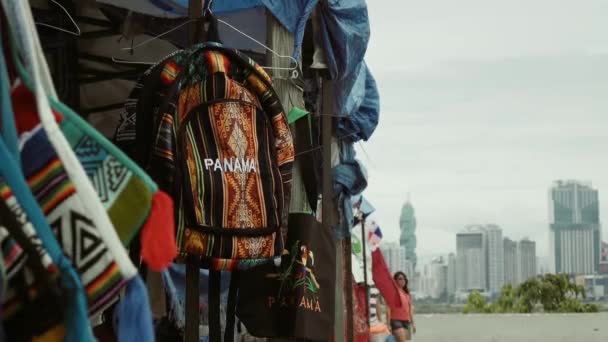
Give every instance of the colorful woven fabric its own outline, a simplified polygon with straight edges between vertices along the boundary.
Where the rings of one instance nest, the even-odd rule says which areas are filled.
[[[149,154],[153,139],[153,127],[157,127],[153,121],[161,104],[162,100],[169,90],[177,76],[183,67],[183,64],[191,54],[200,47],[195,46],[189,49],[176,51],[164,58],[158,63],[148,68],[137,81],[132,91],[126,101],[120,116],[113,140],[118,147],[142,166],[147,166]]]
[[[11,271],[8,281],[8,287],[2,302],[3,322],[6,328],[7,339],[11,341],[28,341],[34,337],[43,335],[50,331],[63,326],[63,318],[61,307],[64,300],[58,287],[59,271],[41,242],[31,224],[6,183],[0,178],[0,215],[3,225],[0,229],[0,240],[3,248],[9,252],[9,257],[5,260]]]
[[[84,204],[85,200],[81,197],[49,140],[45,131],[39,125],[28,131],[23,124],[24,120],[36,116],[36,111],[31,94],[27,89],[22,87],[15,90],[12,95],[15,109],[19,114],[16,118],[21,140],[21,149],[22,170],[35,197],[43,211],[61,247],[74,264],[87,294],[89,315],[93,315],[100,312],[112,303],[113,298],[128,279],[135,275],[134,270],[121,268],[110,249],[104,235]]]
[[[11,229],[7,226],[6,217],[1,224],[0,229],[0,243],[2,247],[2,252],[4,256],[4,263],[7,269],[7,278],[9,282],[17,276],[17,274],[24,271],[28,256],[10,232],[18,229],[22,234],[23,238],[28,239],[29,244],[36,247],[37,257],[47,273],[49,278],[58,278],[58,270],[39,238],[33,226],[27,220],[23,211],[5,181],[0,177],[0,199],[15,217],[19,225]],[[3,309],[5,317],[9,317],[17,311],[22,304],[16,297],[15,289],[9,287],[6,294],[3,298]],[[27,284],[30,288],[32,292],[36,292],[32,277],[27,277]],[[3,217],[8,213],[3,211]]]
[[[171,198],[159,191],[157,186],[147,174],[114,145],[67,107],[58,102],[53,102],[53,106],[59,110],[65,117],[60,126],[63,133],[68,140],[81,164],[84,168],[109,216],[114,227],[125,247],[141,228],[147,231],[141,234],[142,259],[154,270],[159,271],[167,267],[177,254],[173,214],[173,204]]]
[[[151,208],[152,196],[156,189],[149,186],[114,154],[95,137],[91,136],[79,126],[73,115],[65,118],[59,125],[92,183],[101,202],[105,207],[117,233],[125,246],[129,243],[145,221]]]
[[[75,177],[81,181],[86,195],[92,195],[86,188],[91,184],[108,216],[99,214],[93,215],[98,222],[105,222],[100,229],[111,223],[123,245],[127,246],[138,231],[143,227],[149,230],[146,236],[157,236],[161,242],[142,241],[142,249],[148,251],[141,256],[153,270],[165,269],[177,254],[174,237],[174,223],[171,218],[152,214],[151,209],[160,207],[161,211],[174,210],[172,201],[159,192],[157,186],[148,175],[122,152],[69,108],[52,97],[49,101],[57,112],[53,113],[63,133],[55,137],[53,144],[62,147],[65,141],[75,152],[74,159],[67,150],[62,158],[75,164],[70,177]],[[136,272],[123,250],[109,241],[114,239],[109,236],[105,239],[112,245],[113,254],[118,256],[131,278]],[[40,122],[35,114],[19,118],[19,131],[28,131]],[[91,183],[85,183],[76,169],[82,167]],[[17,68],[22,71],[24,84],[31,84],[30,80],[22,69],[22,65],[17,62]]]
[[[89,305],[89,314],[93,315],[104,309],[118,292],[125,281],[119,267],[107,248],[99,231],[78,197],[75,187],[48,141],[44,130],[39,129],[23,144],[22,157],[24,174],[32,191],[41,207],[62,248],[74,263],[87,294]]]
[[[236,51],[214,43],[206,45],[191,55],[170,91],[164,104],[158,112],[158,126],[149,171],[161,188],[172,193],[174,198],[180,199],[177,240],[182,253],[201,257],[203,266],[213,269],[247,268],[278,256],[282,250],[281,227],[286,227],[286,213],[283,209],[288,201],[292,166],[294,155],[293,142],[285,114],[266,73],[250,59]]]

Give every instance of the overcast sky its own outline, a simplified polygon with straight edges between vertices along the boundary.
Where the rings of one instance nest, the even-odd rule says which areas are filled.
[[[358,156],[369,169],[369,185],[364,194],[377,208],[375,215],[383,230],[386,240],[396,241],[399,235],[398,222],[401,207],[410,192],[418,222],[418,255],[428,255],[455,252],[455,234],[467,223],[496,223],[502,227],[504,235],[517,239],[527,236],[537,241],[537,254],[544,258],[548,249],[548,190],[555,179],[577,179],[589,181],[599,190],[601,220],[606,227],[608,220],[608,15],[608,0],[507,0],[499,1],[477,0],[443,1],[435,0],[368,0],[372,36],[365,58],[379,85],[381,100],[380,124],[370,140],[358,146]],[[604,240],[608,240],[608,230],[604,227]]]

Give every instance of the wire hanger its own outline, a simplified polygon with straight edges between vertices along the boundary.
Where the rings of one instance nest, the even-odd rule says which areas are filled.
[[[155,62],[137,61],[133,61],[121,59],[115,57],[111,57],[111,60],[115,63],[128,64],[147,65],[154,65],[157,63]]]
[[[217,21],[222,23],[237,32],[253,41],[267,50],[279,58],[288,58],[293,62],[294,66],[292,67],[276,67],[262,66],[262,68],[272,70],[287,70],[292,71],[291,78],[293,79],[298,77],[299,75],[298,67],[299,63],[293,56],[286,55],[282,55],[267,46],[224,20],[217,18]],[[199,20],[200,19],[190,19],[167,31],[144,41],[134,46],[130,47],[121,48],[121,50],[129,50],[133,51],[135,49],[151,42],[191,22]],[[112,58],[113,61],[120,63],[143,64],[153,64],[155,63],[141,62],[131,62]],[[210,0],[202,15],[208,14],[213,15],[211,9],[213,0]]]
[[[62,10],[68,17],[74,26],[76,30],[75,32],[71,31],[58,27],[49,24],[36,22],[35,24],[41,26],[49,27],[50,28],[63,32],[76,36],[81,36],[81,31],[79,27],[73,18],[67,10],[66,10],[64,6],[63,6],[55,0],[51,0],[49,1],[60,7]]]
[[[288,70],[293,71],[292,78],[298,78],[298,62],[293,56],[285,55],[281,55],[275,51],[259,41],[227,22],[223,20],[218,18],[217,20],[222,23],[239,33],[253,41],[267,50],[273,54],[277,57],[282,58],[288,58],[294,63],[294,67],[275,67],[261,66],[265,69],[278,70]],[[210,0],[206,10],[209,14],[214,15],[211,9],[212,7],[213,0]]]
[[[192,22],[198,21],[200,19],[190,19],[180,24],[173,28],[158,35],[148,39],[134,46],[121,48],[120,50],[127,50],[131,51],[137,48],[147,44],[151,42],[180,28]]]

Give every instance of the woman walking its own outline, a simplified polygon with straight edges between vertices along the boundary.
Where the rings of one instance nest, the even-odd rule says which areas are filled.
[[[416,327],[413,319],[412,308],[412,300],[409,292],[407,275],[400,271],[395,273],[392,277],[383,257],[380,250],[376,249],[372,254],[372,267],[373,279],[378,289],[388,305],[390,309],[390,324],[393,335],[397,342],[404,342],[408,340],[408,334],[416,332]]]

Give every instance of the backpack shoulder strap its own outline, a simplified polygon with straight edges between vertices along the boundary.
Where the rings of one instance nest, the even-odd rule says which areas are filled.
[[[237,298],[237,293],[239,285],[240,275],[240,271],[236,270],[231,272],[230,284],[227,302],[226,317],[226,324],[224,338],[224,342],[234,342],[235,328],[235,317]]]
[[[220,308],[221,282],[221,271],[211,270],[210,269],[209,274],[208,309],[209,335],[209,342],[221,342],[221,331]]]

